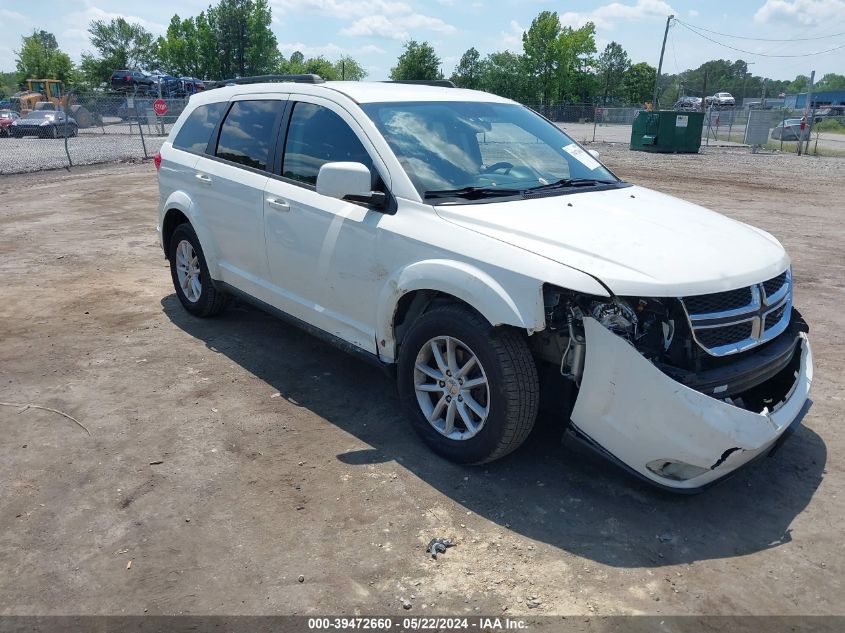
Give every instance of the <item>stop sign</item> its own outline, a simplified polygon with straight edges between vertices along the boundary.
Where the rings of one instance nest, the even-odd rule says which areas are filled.
[[[164,99],[156,99],[153,104],[153,108],[156,115],[161,116],[165,115],[168,110],[168,105]]]

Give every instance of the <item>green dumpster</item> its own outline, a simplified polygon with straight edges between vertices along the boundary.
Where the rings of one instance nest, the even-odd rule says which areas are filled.
[[[687,111],[640,111],[633,122],[632,127],[630,146],[630,150],[670,153],[697,153],[700,147],[703,124],[704,113]]]

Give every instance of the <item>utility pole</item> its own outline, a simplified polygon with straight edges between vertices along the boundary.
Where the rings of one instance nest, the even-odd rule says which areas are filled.
[[[658,108],[658,91],[659,81],[662,69],[662,65],[664,56],[666,43],[668,35],[668,31],[672,20],[674,19],[674,15],[669,15],[667,19],[659,60],[655,81],[654,94],[652,104],[652,109],[656,111]]]
[[[812,132],[812,127],[815,116],[815,108],[812,101],[815,71],[814,69],[811,73],[805,107],[805,112],[809,112],[808,131],[804,154],[807,154],[809,150],[809,145]],[[802,141],[799,136],[799,149]]]

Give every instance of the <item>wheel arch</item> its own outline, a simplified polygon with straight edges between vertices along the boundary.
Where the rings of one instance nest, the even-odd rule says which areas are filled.
[[[161,213],[160,225],[161,231],[161,244],[167,259],[170,239],[176,227],[185,221],[191,225],[197,235],[206,259],[209,273],[213,279],[219,279],[216,252],[213,241],[208,233],[204,224],[195,212],[195,208],[190,197],[184,191],[176,190],[169,195],[161,208],[165,211]]]
[[[544,329],[545,325],[542,296],[542,285],[523,278],[516,291],[507,289],[489,274],[474,266],[462,262],[447,260],[428,260],[412,264],[392,275],[381,291],[377,312],[376,342],[379,355],[384,362],[394,362],[397,357],[397,348],[407,325],[437,299],[444,298],[463,303],[477,312],[494,326],[504,325],[513,326],[529,333]]]

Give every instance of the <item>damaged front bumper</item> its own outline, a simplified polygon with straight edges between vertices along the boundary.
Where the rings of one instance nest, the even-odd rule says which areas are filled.
[[[808,398],[813,376],[811,349],[805,332],[799,335],[798,358],[784,372],[791,372],[792,385],[777,396],[771,407],[755,412],[703,394],[677,382],[662,372],[626,341],[608,330],[592,318],[584,318],[586,358],[578,396],[571,417],[574,428],[589,441],[644,478],[662,487],[680,491],[693,492],[712,483],[773,448],[780,438],[797,426],[809,407]]]

